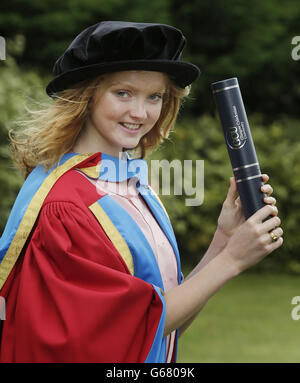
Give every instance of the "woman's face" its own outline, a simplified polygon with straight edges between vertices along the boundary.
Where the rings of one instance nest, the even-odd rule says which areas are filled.
[[[91,152],[100,151],[117,157],[123,148],[134,148],[138,145],[141,138],[152,129],[159,118],[161,112],[163,95],[166,90],[167,78],[165,74],[159,72],[141,71],[124,71],[110,74],[104,77],[98,92],[95,96],[92,104],[90,117],[87,122],[82,137],[88,147],[84,149]]]

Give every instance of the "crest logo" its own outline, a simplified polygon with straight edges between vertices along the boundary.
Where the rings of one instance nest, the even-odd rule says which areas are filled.
[[[247,139],[246,139],[245,135],[241,134],[240,133],[239,129],[235,126],[229,128],[226,133],[226,141],[228,146],[232,149],[241,149],[245,144]]]

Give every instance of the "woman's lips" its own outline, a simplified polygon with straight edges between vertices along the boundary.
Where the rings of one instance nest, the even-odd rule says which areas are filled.
[[[140,130],[142,126],[142,124],[123,123],[119,123],[122,128],[127,132],[133,134],[139,131],[140,131]]]

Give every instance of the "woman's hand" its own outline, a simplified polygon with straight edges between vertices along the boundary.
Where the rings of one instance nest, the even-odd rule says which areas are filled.
[[[218,219],[218,230],[229,239],[235,232],[239,226],[245,222],[245,218],[241,202],[240,197],[237,197],[238,190],[236,184],[234,177],[230,177],[230,184],[227,196],[223,204],[222,209],[220,215]],[[267,196],[264,200],[265,204],[276,206],[276,198],[270,197],[273,191],[271,185],[265,183],[270,179],[267,174],[263,174],[262,177],[264,184],[261,189]]]
[[[211,243],[207,251],[197,266],[186,278],[187,279],[192,276],[222,252],[224,250],[230,239],[242,224],[245,223],[245,218],[240,199],[240,197],[237,197],[238,191],[234,177],[230,177],[230,184],[226,199],[223,204],[221,212],[218,219],[218,226]],[[265,183],[270,179],[267,174],[263,174],[262,177],[264,184],[260,190],[268,196],[264,200],[267,205],[272,205],[275,207],[276,202],[275,198],[269,196],[274,192],[271,185]],[[275,230],[274,234],[277,235]]]
[[[282,245],[283,241],[283,230],[279,226],[281,222],[278,216],[278,209],[274,206],[267,205],[260,209],[236,229],[234,233],[230,238],[224,250],[223,255],[236,270],[237,274],[254,265],[264,258],[266,256]],[[274,217],[264,220],[270,216]],[[272,236],[274,233],[275,239]]]
[[[191,273],[187,276],[182,284],[167,292],[165,296],[166,304],[166,315],[165,336],[178,327],[181,334],[191,323],[210,297],[229,280],[256,263],[282,245],[283,241],[282,237],[283,231],[279,226],[280,220],[277,216],[276,200],[270,196],[273,190],[271,186],[265,183],[270,179],[266,174],[262,176],[264,184],[262,191],[271,199],[264,199],[267,205],[260,209],[247,220],[245,219],[240,200],[237,196],[237,189],[235,180],[231,178],[228,193],[223,205],[218,221],[218,228],[207,252]],[[276,242],[272,237],[272,232],[277,238]],[[265,221],[269,216],[274,216]]]

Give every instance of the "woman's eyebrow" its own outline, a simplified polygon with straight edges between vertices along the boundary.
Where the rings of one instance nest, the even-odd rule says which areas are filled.
[[[123,81],[119,81],[117,82],[113,82],[109,85],[112,86],[117,86],[122,88],[123,87],[128,88],[137,89],[134,85],[128,82]]]
[[[131,83],[127,82],[112,82],[110,85],[110,87],[117,86],[121,88],[128,88],[136,91],[140,90],[139,88],[135,86]],[[154,88],[148,92],[146,92],[150,94],[159,93],[165,93],[166,91],[166,87],[161,87],[159,88]]]

